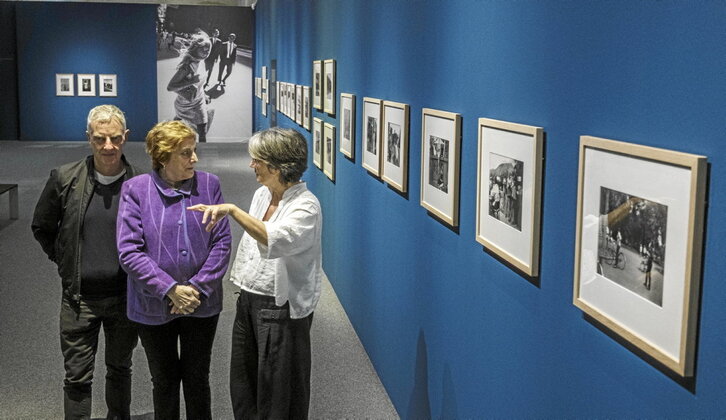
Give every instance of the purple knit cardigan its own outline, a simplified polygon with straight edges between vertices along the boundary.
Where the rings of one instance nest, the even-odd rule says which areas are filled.
[[[185,209],[194,204],[216,204],[224,202],[218,178],[214,174],[198,171],[177,190],[170,187],[155,172],[137,176],[123,183],[117,221],[117,243],[121,265],[128,275],[128,291],[127,312],[130,320],[149,325],[161,325],[181,316],[209,317],[220,313],[222,308],[222,280],[229,263],[231,238],[230,227],[226,218],[217,224],[211,232],[207,232],[201,221],[203,214]],[[193,285],[200,291],[201,304],[192,315],[171,315],[167,293],[176,284]]]

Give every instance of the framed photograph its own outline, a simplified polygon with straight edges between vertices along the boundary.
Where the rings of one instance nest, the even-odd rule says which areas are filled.
[[[113,74],[99,74],[99,96],[106,97],[117,97],[117,75]]]
[[[324,131],[323,135],[325,147],[323,153],[323,171],[328,178],[333,181],[335,180],[335,152],[336,148],[335,141],[335,126],[326,122],[324,125]]]
[[[364,97],[363,101],[362,124],[362,166],[375,176],[380,176],[381,168],[381,155],[380,151],[381,147],[381,137],[382,101],[379,99]]]
[[[280,95],[280,81],[276,81],[275,86],[276,84],[275,88],[276,102],[275,107],[278,112],[281,110]]]
[[[332,59],[324,60],[324,86],[323,90],[324,96],[324,112],[331,115],[335,115],[336,79],[336,62]]]
[[[267,86],[267,67],[262,65],[261,70],[261,97],[264,101],[265,94]]]
[[[310,131],[311,127],[310,126],[311,115],[310,94],[310,86],[303,86],[303,125],[304,129]]]
[[[74,96],[74,74],[56,74],[56,96]]]
[[[289,100],[289,116],[291,120],[295,121],[296,119],[296,85],[291,83],[288,86],[288,88],[290,93]]]
[[[313,63],[313,106],[315,109],[322,110],[322,99],[323,83],[322,79],[323,75],[322,72],[323,64],[322,60],[314,60]]]
[[[340,118],[342,119],[341,123],[340,138],[340,152],[349,158],[354,160],[355,132],[355,95],[346,93],[341,93],[340,104]]]
[[[538,275],[539,258],[543,132],[543,128],[483,118],[478,120],[478,159],[476,241],[527,275],[533,277]]]
[[[444,222],[452,226],[458,226],[459,182],[461,119],[460,114],[424,108],[422,112],[421,180],[421,205]]]
[[[699,301],[707,163],[706,157],[583,135],[580,140],[574,291],[573,303],[584,312],[677,374],[686,377],[693,376]]]
[[[296,85],[295,90],[296,94],[295,95],[296,100],[295,101],[296,104],[295,109],[296,110],[295,115],[295,120],[298,125],[302,126],[303,122],[303,104],[302,85]]]
[[[313,120],[313,162],[318,168],[323,169],[323,121],[316,117]]]
[[[78,96],[96,96],[95,79],[95,74],[77,74]]]
[[[254,87],[255,97],[260,98],[261,98],[261,80],[259,77],[255,77],[254,80]]]
[[[403,193],[407,193],[408,169],[408,148],[409,106],[405,104],[388,101],[383,101],[383,118],[382,149],[382,171],[381,176],[383,180],[397,190]]]
[[[265,103],[265,104],[269,104],[270,93],[269,92],[269,79],[264,79],[263,82],[263,99]]]

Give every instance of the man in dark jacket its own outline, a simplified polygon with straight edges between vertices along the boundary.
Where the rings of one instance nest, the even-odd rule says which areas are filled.
[[[218,78],[219,88],[226,86],[226,81],[231,73],[236,60],[238,46],[235,43],[236,35],[232,32],[228,37],[228,41],[223,43],[219,52],[220,60]]]
[[[129,131],[122,111],[113,105],[100,105],[90,111],[87,122],[87,137],[93,153],[84,159],[53,169],[36,206],[32,223],[34,236],[50,259],[56,263],[62,282],[63,295],[60,316],[60,341],[65,365],[64,394],[65,419],[89,419],[91,415],[91,388],[100,327],[104,327],[105,345],[105,361],[107,368],[105,395],[109,419],[130,419],[131,370],[132,354],[137,342],[137,331],[126,315],[126,275],[119,265],[115,239],[116,221],[121,183],[140,172],[128,163],[122,153]]]

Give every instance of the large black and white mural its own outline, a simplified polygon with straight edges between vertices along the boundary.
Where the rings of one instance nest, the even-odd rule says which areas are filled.
[[[229,142],[247,140],[252,132],[253,38],[254,33],[252,9],[244,7],[199,6],[182,6],[161,4],[157,10],[157,84],[159,121],[176,119],[185,121],[197,130],[200,142]]]

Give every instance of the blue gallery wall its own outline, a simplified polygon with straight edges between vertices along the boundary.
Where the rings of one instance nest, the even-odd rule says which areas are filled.
[[[140,141],[157,120],[155,21],[156,5],[119,4],[18,2],[16,6],[20,135],[21,140],[83,140],[87,114],[92,106],[107,103],[115,104],[125,112],[132,141]],[[117,97],[60,97],[55,95],[55,73],[117,74]],[[98,93],[98,76],[95,87]]]
[[[351,161],[338,152],[335,183],[311,164],[305,179],[324,205],[324,268],[402,418],[584,418],[716,418],[726,416],[726,284],[722,280],[726,262],[720,252],[726,248],[724,142],[726,138],[726,3],[718,0],[604,1],[559,0],[339,1],[262,0],[256,5],[257,55],[255,77],[271,59],[277,59],[279,80],[310,85],[313,59],[337,59],[337,91],[356,94],[356,158]],[[693,380],[675,380],[588,322],[572,303],[578,152],[579,135],[591,135],[709,156],[710,171],[696,374]],[[546,133],[540,278],[529,281],[497,260],[475,242],[477,120],[480,116],[543,127]],[[420,206],[421,110],[424,106],[462,114],[462,146],[459,230],[447,229]],[[411,105],[409,179],[409,195],[401,196],[361,168],[361,108],[364,95]],[[270,125],[255,99],[256,129]],[[313,115],[339,126],[339,118],[314,111]],[[287,117],[279,115],[279,126],[296,127]]]

